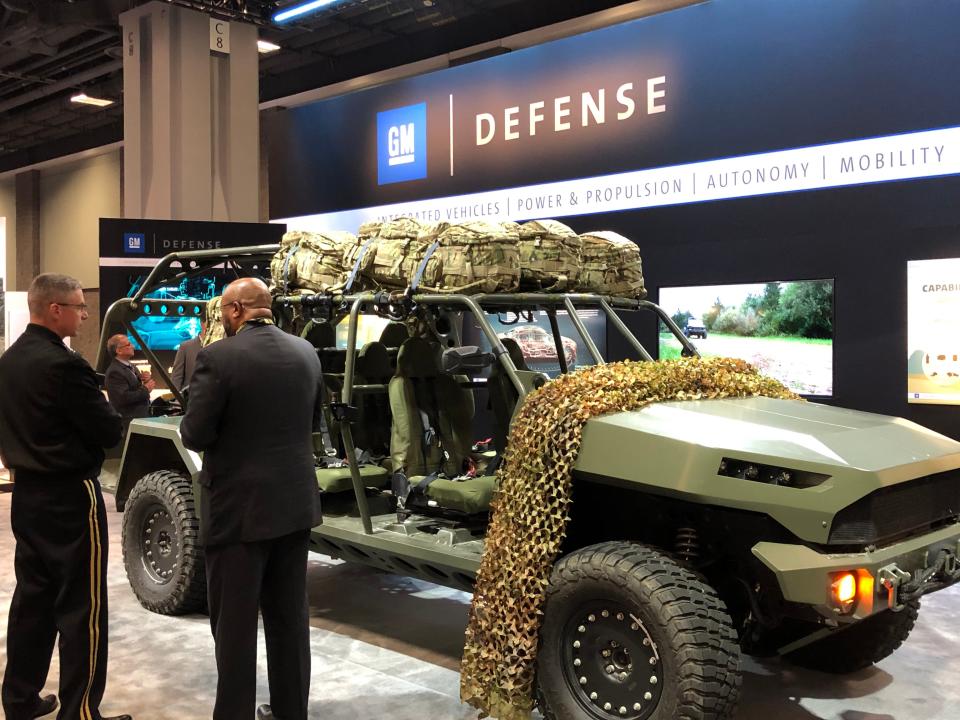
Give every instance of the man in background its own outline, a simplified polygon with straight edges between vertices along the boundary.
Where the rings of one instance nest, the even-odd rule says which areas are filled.
[[[141,373],[130,361],[134,355],[134,348],[126,334],[117,334],[107,340],[107,350],[113,359],[105,372],[105,385],[110,403],[123,419],[123,434],[125,435],[130,422],[134,418],[149,417],[150,393],[156,386],[149,373]]]
[[[195,366],[197,356],[201,349],[201,339],[206,329],[206,322],[201,320],[201,332],[197,337],[180,344],[176,354],[171,375],[171,379],[177,390],[182,391],[190,382]]]
[[[36,276],[28,291],[30,323],[19,339],[0,357],[0,456],[14,479],[10,520],[16,543],[14,563],[17,581],[10,608],[7,630],[7,659],[2,688],[2,703],[7,720],[27,720],[54,712],[58,703],[56,695],[39,696],[46,680],[55,642],[59,631],[61,719],[130,720],[128,715],[104,719],[98,711],[105,687],[107,662],[107,520],[98,479],[106,448],[116,444],[121,436],[121,419],[102,396],[94,371],[83,358],[63,344],[63,337],[75,337],[88,312],[80,282],[69,276],[49,273]]]
[[[306,720],[310,675],[309,631],[306,574],[309,530],[321,521],[312,434],[319,427],[321,368],[315,348],[305,340],[282,332],[272,322],[270,293],[262,281],[248,277],[230,283],[221,299],[222,324],[227,337],[201,350],[190,384],[190,401],[179,430],[186,447],[205,453],[199,481],[204,489],[201,507],[211,624],[215,641],[218,681],[213,720],[233,720],[249,717],[255,705],[258,608],[262,612],[267,650],[270,703],[257,709],[259,719]]]

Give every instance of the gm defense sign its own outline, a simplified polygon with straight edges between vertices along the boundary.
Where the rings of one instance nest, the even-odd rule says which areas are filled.
[[[424,178],[427,176],[427,151],[426,102],[385,111],[377,113],[378,184],[382,185]]]

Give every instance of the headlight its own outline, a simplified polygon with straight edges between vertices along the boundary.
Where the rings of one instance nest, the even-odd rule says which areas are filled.
[[[830,475],[763,464],[730,458],[722,458],[717,473],[718,475],[736,478],[773,485],[795,488],[807,488],[819,485],[828,479]]]

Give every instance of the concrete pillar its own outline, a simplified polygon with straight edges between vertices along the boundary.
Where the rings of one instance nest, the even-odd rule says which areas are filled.
[[[124,217],[187,220],[257,221],[259,213],[259,146],[257,29],[252,25],[221,21],[191,9],[155,1],[122,13],[124,80],[124,124],[123,195]],[[217,30],[229,38],[222,51],[211,50],[212,23],[219,23]]]
[[[15,175],[16,209],[16,230],[15,271],[7,274],[13,281],[10,290],[27,291],[31,281],[40,271],[41,263],[40,222],[40,170],[29,170]]]

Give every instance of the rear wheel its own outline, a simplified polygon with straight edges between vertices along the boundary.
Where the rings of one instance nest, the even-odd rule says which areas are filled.
[[[199,540],[199,522],[196,514],[191,482],[185,475],[176,471],[166,470],[149,473],[138,481],[126,501],[122,527],[122,541],[124,565],[130,585],[141,604],[147,609],[160,614],[180,614],[203,610],[206,604],[205,570],[202,549]]]
[[[903,610],[896,612],[887,610],[862,620],[848,628],[803,647],[784,656],[789,662],[807,668],[835,674],[846,674],[866,668],[887,657],[900,647],[912,630],[919,614],[920,600],[914,600],[907,603]]]
[[[562,559],[555,567],[549,585],[538,660],[537,700],[547,720],[613,719],[644,720],[725,720],[731,717],[738,701],[740,684],[739,655],[736,634],[723,604],[712,589],[687,570],[659,552],[641,545],[615,542],[588,547]]]

